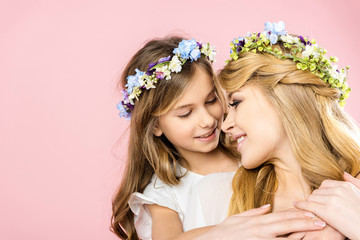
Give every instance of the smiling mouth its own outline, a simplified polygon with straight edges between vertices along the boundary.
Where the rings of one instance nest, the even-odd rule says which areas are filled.
[[[212,135],[213,135],[216,130],[216,129],[215,127],[212,131],[204,135],[202,135],[198,137],[195,138],[206,138]]]

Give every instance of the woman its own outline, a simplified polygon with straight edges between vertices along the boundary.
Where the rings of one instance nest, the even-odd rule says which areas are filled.
[[[337,59],[333,57],[327,58],[324,50],[315,43],[301,36],[288,35],[284,28],[284,23],[265,23],[265,32],[252,34],[233,40],[231,59],[219,75],[219,82],[228,93],[229,111],[222,128],[227,133],[232,136],[237,149],[242,155],[242,166],[235,175],[233,182],[234,193],[230,207],[230,214],[234,214],[269,203],[271,203],[273,212],[281,211],[293,207],[293,201],[303,201],[309,197],[314,190],[319,188],[324,179],[342,180],[344,170],[355,177],[360,171],[360,163],[358,159],[360,152],[359,130],[348,115],[341,109],[350,90],[346,83],[347,69],[338,70],[333,64]],[[321,235],[332,239],[345,238],[328,226]],[[308,233],[308,237],[320,233]]]

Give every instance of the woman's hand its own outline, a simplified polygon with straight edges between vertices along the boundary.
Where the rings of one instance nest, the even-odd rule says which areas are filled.
[[[294,206],[299,209],[312,212],[325,221],[332,227],[336,229],[349,238],[354,240],[356,239],[360,240],[360,233],[358,227],[360,223],[360,180],[352,177],[350,174],[344,173],[344,181],[324,180],[319,189],[315,190],[310,196],[307,201],[294,202]]]
[[[249,210],[240,214],[235,215],[228,217],[225,221],[211,229],[210,231],[195,239],[198,240],[206,240],[210,239],[214,240],[227,239],[225,240],[240,239],[244,240],[249,239],[255,240],[270,239],[285,239],[287,238],[278,236],[283,236],[293,232],[297,232],[317,230],[323,229],[326,225],[324,221],[312,219],[313,214],[308,212],[296,210],[289,210],[280,212],[265,214],[270,211],[270,205],[265,205],[264,207]]]
[[[300,232],[294,233],[288,236],[288,239],[293,239],[312,240],[330,240],[328,239],[335,240],[344,240],[345,238],[345,236],[341,233],[335,229],[327,225],[324,229],[315,231],[305,232]]]

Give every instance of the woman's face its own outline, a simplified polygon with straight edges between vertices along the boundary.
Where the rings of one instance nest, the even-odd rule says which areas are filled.
[[[284,142],[286,134],[280,118],[272,105],[259,87],[252,84],[249,84],[239,89],[238,91],[228,94],[229,106],[228,114],[222,126],[222,130],[231,136],[234,141],[236,141],[237,149],[242,154],[241,161],[243,166],[248,169],[256,168],[262,164],[268,159],[280,156],[280,147]]]
[[[196,71],[192,77],[191,82],[173,108],[168,112],[162,115],[158,119],[158,125],[155,129],[154,135],[158,136],[165,135],[166,137],[185,158],[191,158],[196,153],[207,153],[213,150],[218,146],[219,140],[219,136],[221,129],[221,124],[223,120],[223,108],[217,97],[212,78],[201,67],[197,67]]]

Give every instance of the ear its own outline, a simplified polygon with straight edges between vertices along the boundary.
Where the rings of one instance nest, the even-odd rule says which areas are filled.
[[[154,130],[153,134],[158,137],[160,137],[163,133],[159,126],[157,124],[154,129]]]

